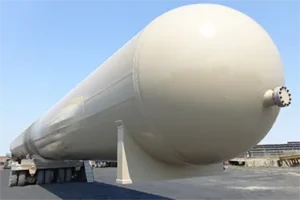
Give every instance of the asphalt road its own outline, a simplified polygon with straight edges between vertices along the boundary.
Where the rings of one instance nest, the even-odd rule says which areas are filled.
[[[116,169],[112,168],[105,168],[103,169],[95,169],[94,175],[96,180],[96,183],[81,183],[59,184],[46,185],[42,187],[34,185],[30,186],[9,188],[7,185],[8,181],[9,171],[5,170],[0,171],[1,177],[1,191],[0,195],[1,199],[93,199],[252,199],[300,199],[300,168],[286,169],[276,169],[272,168],[266,169],[230,168],[226,169],[227,172],[220,176],[196,178],[192,179],[144,183],[122,186],[117,186],[115,183]]]

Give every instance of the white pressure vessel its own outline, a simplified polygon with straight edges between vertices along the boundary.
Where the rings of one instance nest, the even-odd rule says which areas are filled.
[[[234,157],[246,151],[261,141],[273,126],[281,107],[289,106],[291,100],[289,90],[284,86],[284,76],[280,55],[270,36],[261,26],[248,16],[231,8],[214,4],[194,4],[177,8],[165,13],[154,20],[42,116],[12,142],[11,149],[14,158],[21,158],[29,154],[35,154],[48,159],[86,159],[117,160],[117,129],[115,121],[122,120],[136,143],[149,155],[160,161],[171,164],[182,164],[186,163],[203,165],[221,162]]]

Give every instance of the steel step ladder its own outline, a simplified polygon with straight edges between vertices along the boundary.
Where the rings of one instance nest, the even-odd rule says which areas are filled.
[[[87,182],[89,183],[94,182],[94,177],[93,168],[90,166],[89,161],[84,161],[84,165],[86,177]]]

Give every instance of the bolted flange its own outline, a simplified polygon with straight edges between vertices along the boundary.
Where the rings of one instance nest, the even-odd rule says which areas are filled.
[[[264,106],[266,107],[275,106],[282,107],[286,107],[290,105],[292,100],[290,91],[284,86],[279,86],[272,90],[269,90],[265,93],[264,98]]]
[[[273,99],[275,104],[280,107],[286,107],[290,105],[291,103],[291,99],[292,101],[291,95],[288,89],[284,86],[279,86],[281,87],[276,87],[273,92]]]

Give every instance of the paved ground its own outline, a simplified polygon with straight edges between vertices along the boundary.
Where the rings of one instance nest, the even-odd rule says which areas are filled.
[[[300,199],[300,168],[289,169],[260,169],[238,168],[230,168],[226,169],[227,173],[221,176],[215,177],[206,177],[191,179],[159,182],[132,184],[134,185],[118,186],[114,183],[115,177],[116,169],[112,168],[107,168],[103,169],[95,169],[95,173],[96,183],[89,184],[81,183],[61,184],[45,185],[44,187],[36,186],[28,186],[20,188],[16,187],[10,189],[7,185],[9,170],[4,170],[0,171],[1,177],[1,199],[91,199],[184,199],[275,199]]]

